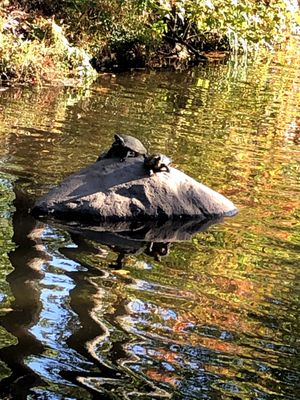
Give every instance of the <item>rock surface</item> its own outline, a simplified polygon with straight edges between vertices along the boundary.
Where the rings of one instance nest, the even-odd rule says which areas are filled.
[[[128,221],[154,219],[187,218],[208,219],[234,215],[238,211],[233,203],[223,196],[202,184],[175,168],[170,167],[170,172],[159,172],[151,176],[145,170],[142,157],[128,158],[122,163],[117,159],[103,159],[69,176],[60,184],[36,202],[32,210],[32,214],[41,216],[48,215],[64,219],[94,221]]]

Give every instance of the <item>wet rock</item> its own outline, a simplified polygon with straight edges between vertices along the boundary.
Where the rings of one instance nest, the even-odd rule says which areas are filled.
[[[150,176],[145,169],[142,157],[128,158],[122,163],[117,159],[103,159],[67,177],[63,182],[37,201],[32,211],[34,215],[50,215],[63,219],[80,220],[96,222],[101,221],[127,221],[157,219],[184,218],[196,218],[202,220],[234,215],[237,211],[233,203],[223,196],[197,181],[175,168],[170,167],[170,172],[159,172]]]

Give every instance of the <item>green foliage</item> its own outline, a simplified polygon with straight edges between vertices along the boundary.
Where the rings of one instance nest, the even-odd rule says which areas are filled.
[[[214,35],[227,39],[230,49],[236,52],[242,50],[246,52],[250,49],[256,49],[260,45],[271,47],[281,42],[291,30],[294,22],[297,18],[297,7],[292,0],[267,1],[251,0],[196,0],[162,1],[149,0],[148,7],[153,10],[156,16],[156,20],[153,25],[153,30],[161,35],[173,33],[185,40],[190,40],[195,36],[199,38],[204,36],[211,37]]]
[[[185,65],[199,60],[207,50],[231,51],[236,54],[241,52],[245,53],[262,48],[273,48],[287,38],[300,19],[296,0],[129,0],[53,0],[5,0],[6,7],[1,7],[4,3],[0,1],[0,71],[3,77],[15,78],[20,81],[47,81],[54,82],[66,78],[89,79],[94,76],[88,59],[96,57],[111,60],[107,63],[122,60],[124,65],[141,60],[144,64],[161,66],[167,64],[161,61],[161,54],[165,54],[165,58],[177,58],[180,64]],[[111,54],[115,52],[119,53],[116,57]],[[152,57],[156,60],[151,64]]]

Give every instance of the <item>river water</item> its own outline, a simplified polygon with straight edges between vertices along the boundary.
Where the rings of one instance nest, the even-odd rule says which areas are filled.
[[[210,399],[300,399],[299,318],[300,211],[300,56],[299,46],[248,65],[241,63],[208,64],[185,72],[138,72],[114,76],[105,74],[89,89],[59,88],[9,88],[0,92],[0,301],[0,399]],[[232,200],[239,209],[239,213],[180,241],[149,244],[146,239],[135,240],[112,232],[98,236],[79,233],[59,223],[36,221],[27,211],[32,202],[71,173],[95,161],[99,154],[111,144],[113,135],[117,131],[134,135],[153,151],[163,152],[172,158],[175,166]]]

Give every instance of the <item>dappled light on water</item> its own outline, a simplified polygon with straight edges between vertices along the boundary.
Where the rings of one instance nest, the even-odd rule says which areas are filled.
[[[295,47],[284,55],[279,53],[271,59],[249,65],[209,64],[184,73],[154,72],[102,76],[94,87],[80,92],[74,89],[10,89],[1,93],[0,164],[0,237],[1,249],[0,382],[1,398],[98,399],[261,399],[299,399],[299,338],[300,186],[300,71]],[[175,166],[230,198],[241,210],[235,217],[203,226],[115,226],[81,227],[56,221],[37,221],[26,212],[35,199],[70,173],[91,163],[111,144],[113,134],[118,131],[135,135],[151,150],[165,153],[172,158]]]

